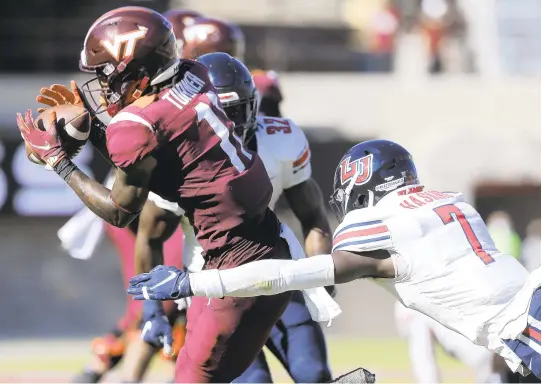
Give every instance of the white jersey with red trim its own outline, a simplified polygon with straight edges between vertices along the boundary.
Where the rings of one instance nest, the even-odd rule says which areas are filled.
[[[382,198],[376,206],[349,212],[335,232],[333,250],[360,252],[382,249],[390,251],[396,272],[393,287],[398,298],[406,307],[414,309],[429,316],[445,326],[460,333],[476,344],[483,345],[505,357],[511,365],[517,367],[521,362],[504,344],[501,339],[504,325],[524,314],[509,310],[520,296],[530,297],[533,291],[518,294],[527,281],[529,274],[513,256],[501,253],[496,248],[481,217],[475,209],[463,200],[462,194],[424,190],[422,186],[411,186],[398,189]]]
[[[273,186],[273,193],[269,207],[273,209],[277,201],[284,190],[290,188],[303,182],[311,177],[310,150],[308,142],[304,133],[294,122],[289,119],[264,116],[257,116],[257,129],[255,134],[257,145],[257,152],[263,162]]]

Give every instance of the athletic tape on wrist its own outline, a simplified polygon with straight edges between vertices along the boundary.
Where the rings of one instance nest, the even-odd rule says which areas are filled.
[[[62,158],[53,168],[53,169],[63,180],[67,182],[71,176],[72,173],[76,170],[78,170],[78,168],[71,160],[67,158]]]

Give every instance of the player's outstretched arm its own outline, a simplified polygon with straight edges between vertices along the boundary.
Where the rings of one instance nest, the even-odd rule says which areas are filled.
[[[140,213],[146,201],[149,192],[148,187],[152,171],[156,164],[156,160],[150,156],[123,170],[117,169],[115,182],[111,190],[89,177],[65,157],[54,169],[69,185],[88,208],[101,218],[111,224],[118,227],[125,227]]]
[[[130,223],[140,212],[147,198],[148,192],[148,184],[153,170],[157,162],[150,155],[122,169],[118,169],[114,185],[112,191],[90,178],[75,165],[67,156],[58,134],[56,113],[52,113],[47,123],[47,129],[43,131],[37,128],[34,123],[31,110],[27,110],[24,116],[17,114],[17,124],[23,138],[36,154],[40,158],[48,164],[59,176],[63,178],[85,204],[90,209],[98,216],[115,226],[124,227]]]
[[[229,296],[246,297],[264,295],[274,295],[282,292],[345,283],[359,278],[370,277],[393,278],[395,274],[393,263],[388,251],[375,251],[360,253],[355,253],[347,251],[337,251],[329,255],[320,255],[298,260],[262,260],[248,263],[238,267],[226,270],[208,270],[190,274],[171,267],[160,266],[147,273],[136,276],[131,279],[128,293],[140,300],[173,300],[181,297],[194,296],[220,297]]]

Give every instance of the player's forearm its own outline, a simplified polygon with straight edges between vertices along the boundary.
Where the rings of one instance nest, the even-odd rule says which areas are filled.
[[[98,182],[90,178],[82,171],[77,168],[70,160],[64,159],[55,167],[55,171],[61,176],[74,191],[83,202],[91,211],[104,220],[113,225],[119,227],[125,227],[138,215],[127,212],[115,204],[110,196],[110,190]]]
[[[171,212],[159,207],[153,201],[148,200],[145,204],[139,218],[139,225],[136,237],[135,260],[136,274],[148,272],[156,266],[164,264],[164,243],[173,235],[179,224],[179,217]]]
[[[135,258],[135,273],[138,274],[148,272],[156,266],[164,264],[163,243],[162,241],[150,239],[148,237],[142,238],[138,235],[136,239]]]
[[[220,297],[226,296],[247,297],[263,295],[273,295],[287,291],[319,287],[334,284],[334,264],[332,256],[328,254],[299,260],[262,260],[250,263],[234,268],[226,270],[208,270],[190,275],[191,290],[195,296]]]
[[[311,256],[330,253],[332,245],[331,239],[332,235],[331,229],[327,219],[322,196],[320,189],[314,180],[311,178],[302,183],[284,191],[287,200],[296,217],[300,222],[303,234],[305,238],[305,250],[308,256]]]

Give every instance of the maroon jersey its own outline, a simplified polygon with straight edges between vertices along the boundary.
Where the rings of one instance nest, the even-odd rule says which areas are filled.
[[[233,124],[226,118],[215,89],[208,78],[207,71],[200,63],[189,61],[179,81],[171,88],[165,89],[149,104],[142,108],[133,104],[125,108],[112,119],[107,128],[107,147],[113,162],[120,168],[126,168],[148,156],[153,156],[158,162],[151,179],[150,189],[167,200],[176,201],[185,210],[195,229],[197,239],[209,258],[217,257],[223,259],[230,248],[239,248],[239,252],[265,253],[272,248],[279,235],[278,220],[267,209],[272,193],[272,186],[262,161],[256,153],[243,148],[241,141],[232,131]],[[266,238],[259,241],[254,232],[267,232]],[[234,265],[246,260],[238,254]],[[252,240],[251,244],[243,243],[248,237]],[[224,264],[218,260],[217,265]],[[266,228],[257,228],[262,225]]]

